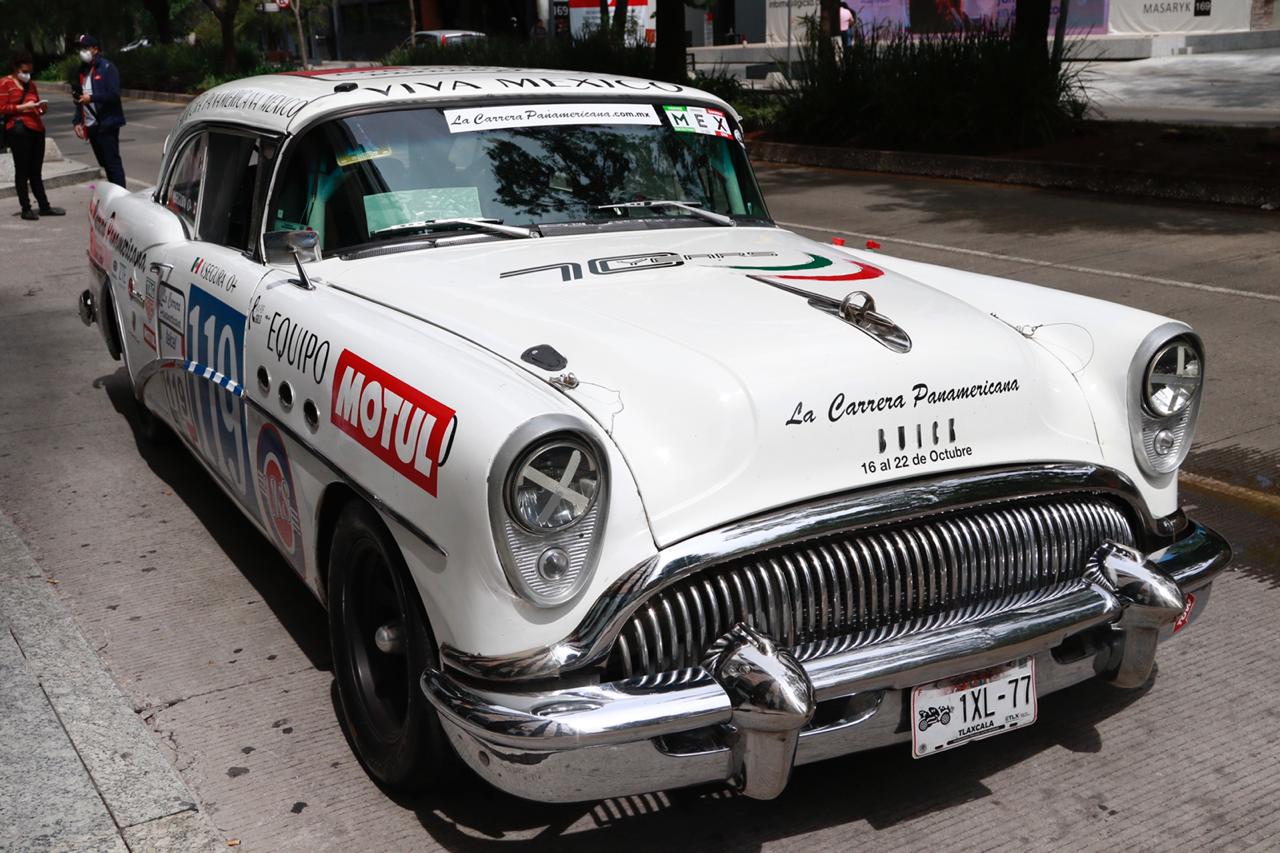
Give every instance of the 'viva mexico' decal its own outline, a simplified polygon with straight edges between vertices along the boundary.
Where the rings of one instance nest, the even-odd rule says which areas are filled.
[[[348,350],[342,350],[335,367],[330,420],[334,425],[399,473],[435,497],[438,489],[438,469],[446,460],[456,427],[456,411],[379,368]]]

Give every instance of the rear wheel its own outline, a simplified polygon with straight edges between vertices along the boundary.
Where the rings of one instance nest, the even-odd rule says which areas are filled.
[[[110,314],[114,329],[116,341],[129,379],[129,398],[132,417],[136,424],[138,434],[146,443],[159,445],[166,443],[171,434],[164,422],[153,414],[143,401],[134,394],[133,385],[133,373],[128,356],[121,318],[116,310],[112,300],[108,297],[106,306]],[[103,287],[105,295],[110,293],[110,282]]]
[[[460,764],[418,682],[425,668],[437,665],[437,652],[417,590],[412,582],[399,551],[376,513],[363,502],[353,501],[344,508],[337,521],[330,551],[328,586],[329,625],[335,676],[347,732],[363,765],[376,780],[388,788],[404,791],[434,788],[456,778]]]

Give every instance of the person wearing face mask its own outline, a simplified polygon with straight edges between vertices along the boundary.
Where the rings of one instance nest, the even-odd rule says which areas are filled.
[[[81,64],[78,76],[78,86],[72,86],[77,110],[73,121],[78,136],[88,139],[99,164],[104,170],[109,181],[122,187],[126,186],[125,174],[119,151],[119,129],[126,123],[120,97],[120,79],[117,67],[102,55],[97,41],[92,35],[82,34],[77,39]]]
[[[21,208],[21,217],[25,220],[38,220],[40,215],[59,216],[66,214],[63,209],[51,206],[46,195],[41,173],[45,147],[45,128],[41,115],[47,111],[48,103],[40,99],[35,83],[31,79],[33,62],[31,54],[24,51],[15,55],[11,63],[12,73],[0,79],[0,119],[4,124],[4,136],[13,156],[17,194]],[[28,187],[38,203],[38,214],[31,209]]]

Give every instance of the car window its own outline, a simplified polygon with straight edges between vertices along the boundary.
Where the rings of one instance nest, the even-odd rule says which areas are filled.
[[[205,164],[205,134],[198,134],[186,142],[177,156],[171,169],[169,179],[161,200],[164,205],[183,219],[189,227],[194,228],[199,204]]]
[[[217,176],[217,181],[210,181],[204,189],[201,201],[197,236],[200,240],[244,251],[251,248],[250,234],[260,154],[259,139],[248,135],[213,131],[208,134],[207,150],[208,174]]]
[[[267,230],[315,230],[326,254],[401,235],[415,223],[441,219],[492,218],[514,225],[569,225],[606,220],[625,227],[623,220],[690,219],[677,209],[601,209],[615,202],[674,200],[747,221],[768,221],[768,216],[731,117],[706,108],[636,103],[602,107],[607,114],[623,111],[635,122],[581,123],[573,118],[546,124],[517,117],[496,122],[473,109],[447,110],[420,108],[380,111],[327,122],[307,132],[293,145],[280,175],[267,217]],[[544,109],[573,111],[574,105]]]

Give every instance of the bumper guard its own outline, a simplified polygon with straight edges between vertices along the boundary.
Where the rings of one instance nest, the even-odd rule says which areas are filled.
[[[1089,559],[1083,581],[1061,595],[978,620],[889,639],[800,663],[792,653],[749,626],[737,624],[712,647],[706,665],[663,675],[539,692],[514,692],[474,687],[438,670],[426,670],[420,682],[463,760],[497,787],[537,801],[570,801],[633,794],[718,780],[728,781],[748,796],[767,799],[780,795],[794,765],[908,739],[891,710],[903,704],[902,691],[918,685],[1032,656],[1047,664],[1038,686],[1042,695],[1097,674],[1121,687],[1138,687],[1150,677],[1159,640],[1170,637],[1180,616],[1197,617],[1208,598],[1208,586],[1230,559],[1230,546],[1214,531],[1194,523],[1187,537],[1149,556],[1112,542],[1102,545]],[[1065,664],[1052,653],[1070,637],[1110,624],[1103,647],[1091,656]],[[672,750],[664,738],[718,727],[727,735],[727,745]],[[845,698],[859,710],[821,727],[809,726],[818,703]]]

